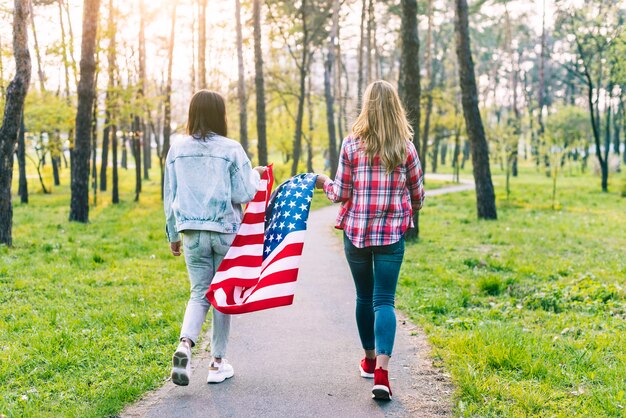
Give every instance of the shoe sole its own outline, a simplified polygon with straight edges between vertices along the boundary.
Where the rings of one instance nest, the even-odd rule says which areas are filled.
[[[361,365],[359,368],[361,377],[368,378],[374,378],[374,373],[369,373],[365,372]]]
[[[185,352],[178,351],[174,353],[172,361],[173,369],[171,375],[172,382],[177,385],[182,386],[187,386],[189,383],[189,370],[188,372],[189,358]]]
[[[229,378],[233,377],[234,375],[234,371],[229,374],[223,374],[219,376],[221,377],[216,378],[212,378],[211,375],[208,376],[207,381],[208,384],[220,383],[224,381]]]
[[[375,385],[372,390],[372,397],[373,399],[382,400],[391,400],[392,398],[388,388],[386,386],[382,385]]]

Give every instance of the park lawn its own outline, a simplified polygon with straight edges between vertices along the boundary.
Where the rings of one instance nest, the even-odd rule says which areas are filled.
[[[510,201],[504,200],[504,177],[500,174],[493,175],[498,199],[498,221],[480,221],[476,220],[475,197],[473,191],[428,198],[420,217],[421,237],[418,243],[408,245],[399,284],[398,305],[425,329],[434,347],[434,357],[451,375],[456,388],[455,407],[459,416],[495,416],[518,417],[534,416],[623,417],[626,411],[626,198],[620,196],[625,184],[624,175],[612,174],[609,194],[601,193],[599,179],[590,175],[559,178],[557,210],[551,210],[551,180],[526,168],[512,183]]]
[[[160,386],[168,376],[170,357],[175,348],[188,294],[188,283],[183,259],[170,256],[165,235],[157,167],[152,172],[138,203],[133,202],[134,170],[120,170],[122,204],[110,205],[110,192],[98,196],[98,206],[90,210],[90,224],[69,223],[69,170],[65,170],[61,185],[50,196],[31,192],[40,188],[34,179],[30,181],[30,204],[23,206],[15,196],[14,231],[14,248],[0,247],[0,416],[64,416],[97,417],[114,415],[146,391]]]

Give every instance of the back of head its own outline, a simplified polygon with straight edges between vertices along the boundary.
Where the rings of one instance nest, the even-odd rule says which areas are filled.
[[[223,136],[227,136],[227,124],[225,106],[225,102],[222,96],[217,92],[206,90],[200,90],[193,95],[189,107],[189,111],[187,125],[187,134],[192,136],[197,139],[202,139],[212,133]]]
[[[366,155],[372,161],[377,155],[383,165],[389,173],[406,160],[406,140],[411,140],[413,133],[412,129],[407,119],[406,114],[395,89],[389,82],[379,80],[371,83],[367,88],[363,96],[361,112],[352,127],[352,134],[364,141]]]

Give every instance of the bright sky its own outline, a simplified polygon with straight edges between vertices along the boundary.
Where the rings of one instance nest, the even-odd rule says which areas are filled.
[[[234,0],[209,0],[207,15],[207,78],[211,87],[228,94],[234,94],[233,83],[237,80]],[[192,91],[191,80],[194,27],[197,14],[194,7],[195,0],[179,0],[173,73],[174,79],[174,114],[183,114]],[[146,16],[147,66],[149,74],[161,81],[164,76],[172,6],[172,0],[146,0]],[[56,3],[49,6],[36,6],[35,19],[39,44],[44,54],[43,61],[47,89],[56,90],[59,85],[64,85],[62,68],[56,50],[61,39],[58,7]],[[139,24],[139,1],[114,0],[124,17],[119,23],[118,34],[118,45],[123,48],[127,60],[133,65],[136,58]],[[360,0],[348,0],[342,10],[341,39],[344,50],[356,55],[360,17]],[[510,8],[512,16],[525,12],[531,15],[530,21],[538,34],[541,27],[541,13],[544,0],[523,1],[518,0],[511,3]],[[253,78],[253,56],[251,10],[245,9],[243,17],[244,39],[250,40],[244,47],[246,73]],[[80,61],[80,41],[82,10],[82,0],[67,0],[70,6],[73,32],[75,36],[75,60]],[[10,42],[12,18],[10,12],[12,0],[0,0],[0,40],[5,47]],[[382,50],[394,50],[396,36],[383,37],[379,32],[379,44],[386,41],[390,45],[380,45]],[[547,26],[551,27],[554,9],[554,0],[545,0]],[[101,25],[106,25],[109,0],[102,0]],[[487,3],[481,11],[487,15],[501,13],[499,6],[492,6]],[[30,39],[33,62],[33,81],[38,82],[33,45],[34,41],[31,33]],[[12,60],[4,55],[5,77],[11,74]],[[438,9],[452,13],[445,0],[434,0],[442,5]],[[106,87],[106,76],[100,76],[99,81],[102,88]],[[382,32],[396,28],[385,28],[382,22],[378,22],[379,30]],[[118,60],[118,65],[124,66],[125,57],[121,56]],[[102,53],[99,59],[106,64],[106,54]],[[106,49],[106,40],[100,46]],[[425,26],[425,19],[421,19],[421,25]],[[424,28],[421,32],[422,39],[425,32]]]

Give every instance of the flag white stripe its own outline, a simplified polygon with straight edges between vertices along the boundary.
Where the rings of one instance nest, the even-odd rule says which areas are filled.
[[[264,201],[256,202],[252,201],[254,202],[250,202],[246,208],[246,213],[265,213],[266,207],[266,202]]]
[[[237,235],[247,236],[252,235],[263,235],[264,233],[264,223],[260,222],[262,223],[250,224],[241,224],[241,225],[237,233]]]
[[[257,256],[263,253],[263,244],[251,244],[249,245],[245,245],[240,247],[232,246],[227,253],[224,259],[233,259],[242,256]]]
[[[279,297],[284,296],[290,296],[294,294],[295,286],[296,282],[291,282],[287,283],[279,284],[262,288],[255,292],[247,299],[246,303]]]

